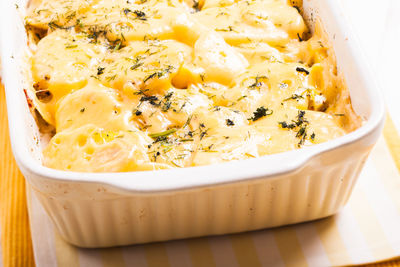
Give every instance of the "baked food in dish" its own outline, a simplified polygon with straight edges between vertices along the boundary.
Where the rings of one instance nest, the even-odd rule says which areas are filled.
[[[202,1],[152,0],[121,1],[99,0],[44,0],[32,3],[26,22],[32,52],[29,77],[32,81],[33,102],[41,117],[56,130],[43,152],[43,162],[48,167],[65,170],[95,172],[135,171],[194,166],[251,158],[286,151],[327,141],[345,134],[359,127],[361,120],[353,111],[346,86],[337,72],[334,54],[318,24],[312,36],[297,8],[285,0],[223,1],[209,0]]]

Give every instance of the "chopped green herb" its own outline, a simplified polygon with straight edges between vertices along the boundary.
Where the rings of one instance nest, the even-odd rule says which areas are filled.
[[[255,82],[249,86],[250,89],[261,88],[259,87],[263,86],[264,83],[261,81],[264,79],[269,79],[265,76],[258,76],[258,74],[255,78]]]
[[[292,96],[283,100],[283,101],[296,100],[300,99],[304,99],[304,97],[302,95],[294,94]]]
[[[233,27],[234,26],[229,26],[226,28],[219,28],[215,29],[215,31],[230,32],[235,31]]]
[[[104,69],[106,68],[102,67],[99,66],[97,69],[97,75],[100,75],[104,73]]]
[[[283,121],[282,122],[278,122],[278,123],[282,128],[287,129],[292,129],[296,127],[297,126],[293,123],[288,124],[287,122]]]
[[[296,121],[292,120],[292,123],[288,123],[284,121],[278,123],[282,129],[296,129],[296,137],[300,139],[299,143],[298,144],[299,147],[304,144],[305,141],[307,137],[307,128],[309,123],[305,117],[305,111],[299,110]],[[315,132],[310,136],[311,140],[314,140],[315,136]]]
[[[77,19],[75,25],[76,28],[80,29],[84,27],[84,25],[81,20],[82,19]]]
[[[136,10],[132,12],[137,16],[135,17],[141,20],[147,20],[146,15],[143,11]]]
[[[301,42],[304,40],[302,39],[299,33],[297,33],[298,40]]]
[[[123,11],[124,14],[127,15],[132,12],[129,8],[124,8]]]
[[[173,128],[162,132],[149,134],[149,137],[153,138],[164,137],[168,136],[176,132],[178,130],[175,128]]]
[[[172,102],[168,99],[163,101],[162,100],[162,105],[161,109],[163,112],[167,112],[171,107],[172,106]],[[176,109],[173,109],[174,112],[177,112]]]
[[[304,68],[300,67],[297,67],[296,70],[298,72],[302,72],[306,74],[307,75],[309,75],[310,72]]]
[[[200,11],[199,2],[200,1],[194,0],[193,0],[193,4],[192,8],[197,12],[199,12]]]
[[[298,132],[297,131],[296,137],[300,139],[300,140],[298,144],[299,147],[304,144],[305,141],[307,136],[306,127],[307,126],[303,126],[303,128],[302,126]]]
[[[236,100],[238,101],[242,101],[241,100],[247,97],[247,95],[244,95],[240,97]]]
[[[273,111],[266,108],[262,106],[258,108],[257,109],[253,114],[253,117],[247,120],[249,120],[256,121],[263,117],[268,116],[273,114]]]
[[[143,64],[143,62],[140,62],[140,58],[138,57],[137,57],[135,62],[133,66],[130,67],[131,70],[134,70],[142,66]]]
[[[175,92],[171,91],[167,93],[164,97],[165,100],[169,100],[173,95],[174,93]]]
[[[122,47],[122,41],[118,39],[110,45],[110,48],[115,51],[120,50]]]
[[[143,81],[145,84],[148,80],[158,77],[156,78],[160,78],[162,77],[166,74],[170,73],[173,68],[170,64],[168,67],[159,71],[153,73],[146,77]]]
[[[205,136],[207,135],[208,130],[204,130],[206,131],[201,131],[200,135],[200,139],[201,141],[204,137]]]
[[[113,79],[114,81],[117,75],[116,74],[111,76],[106,77],[106,80],[109,82],[113,81]]]
[[[123,13],[127,16],[131,13],[135,14],[136,15],[135,19],[144,20],[144,21],[147,20],[146,15],[143,11],[135,10],[133,11],[128,8],[124,8],[123,11]]]
[[[181,142],[187,142],[194,141],[194,139],[192,138],[186,138],[184,139],[180,139]]]
[[[163,104],[162,108],[161,108],[163,112],[165,112],[169,110],[172,104],[170,101],[165,101],[167,102],[163,102]]]
[[[160,104],[160,102],[155,102],[160,100],[158,98],[157,96],[143,96],[140,98],[140,102],[144,102],[147,101],[154,106],[159,106]]]
[[[182,128],[184,128],[190,124],[191,120],[193,115],[190,115],[185,123]],[[190,132],[188,134],[190,137],[192,133]]]
[[[234,126],[235,125],[233,121],[229,119],[226,119],[226,125],[229,126]]]
[[[295,122],[297,126],[299,126],[304,123],[308,123],[308,122],[304,116],[305,116],[305,111],[301,110],[299,110],[297,117],[297,121]]]
[[[75,44],[76,45],[68,44],[64,47],[67,49],[77,48],[79,46]]]
[[[56,22],[52,21],[49,24],[48,22],[48,27],[53,30],[55,29],[59,29],[68,30],[72,28],[74,26],[67,27],[59,25]]]
[[[286,83],[280,83],[279,86],[279,88],[283,89],[287,89],[288,88],[288,84]]]

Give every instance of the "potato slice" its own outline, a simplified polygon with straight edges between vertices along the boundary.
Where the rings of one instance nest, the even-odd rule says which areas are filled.
[[[85,86],[90,76],[95,70],[100,53],[100,48],[89,42],[85,35],[72,33],[67,31],[58,30],[48,35],[40,41],[34,54],[32,60],[32,75],[35,82],[33,86],[37,97],[42,106],[45,106],[46,112],[43,116],[49,123],[54,124],[54,118],[55,106],[58,100],[73,90],[79,89]]]
[[[228,43],[236,45],[242,43],[246,43],[254,41],[258,42],[262,41],[275,46],[281,46],[286,44],[292,39],[298,39],[297,33],[301,37],[307,29],[302,17],[295,8],[281,1],[275,1],[270,0],[266,1],[216,1],[206,2],[201,12],[195,14],[196,18],[202,23],[208,27],[220,33]]]
[[[62,28],[67,28],[76,25],[79,18],[89,10],[91,6],[97,1],[95,0],[62,0],[58,1],[50,0],[42,0],[38,5],[34,6],[32,11],[30,13],[25,19],[26,25],[31,26],[44,30]]]
[[[72,130],[67,130],[57,134],[52,138],[49,144],[43,151],[44,157],[44,165],[51,168],[72,171],[95,172],[123,172],[132,171],[151,170],[169,168],[168,165],[159,164],[155,164],[151,162],[147,154],[147,146],[151,143],[151,139],[142,132],[118,131],[117,132],[104,130],[93,125],[88,125]]]
[[[92,80],[88,85],[80,90],[74,92],[67,95],[58,103],[55,117],[56,121],[56,130],[59,132],[70,129],[75,129],[88,124],[92,124],[105,129],[113,131],[119,131],[136,130],[136,127],[129,120],[133,104],[125,103],[120,95],[115,90],[106,87],[94,80]],[[101,112],[101,116],[99,116],[99,112]]]
[[[172,40],[148,40],[146,41],[136,41],[123,48],[108,55],[100,66],[105,69],[98,77],[103,84],[110,87],[121,89],[129,83],[136,87],[146,91],[147,94],[162,93],[172,87],[172,78],[176,75],[184,61],[191,59],[192,48],[182,43]]]
[[[200,67],[204,68],[205,72],[204,81],[213,81],[228,85],[232,84],[234,78],[243,73],[249,64],[243,55],[238,52],[232,47],[226,43],[220,35],[214,32],[209,32],[202,35],[195,44],[194,49],[195,58],[194,59],[194,63]]]

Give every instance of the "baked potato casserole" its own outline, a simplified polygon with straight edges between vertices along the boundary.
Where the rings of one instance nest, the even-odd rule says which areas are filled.
[[[30,50],[27,76],[31,86],[27,92],[32,102],[42,129],[51,127],[51,138],[43,150],[43,164],[48,167],[63,170],[89,172],[125,172],[196,166],[253,158],[313,145],[339,137],[359,127],[363,121],[353,111],[347,87],[337,70],[334,53],[320,25],[311,33],[301,15],[301,2],[282,0],[38,0],[31,2],[25,20]]]

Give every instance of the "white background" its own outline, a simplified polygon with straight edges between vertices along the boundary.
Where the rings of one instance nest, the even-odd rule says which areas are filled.
[[[362,48],[365,52],[369,65],[378,79],[378,83],[385,96],[388,110],[398,130],[400,131],[400,0],[337,0],[343,7],[348,20],[352,25],[355,32],[359,38]]]

